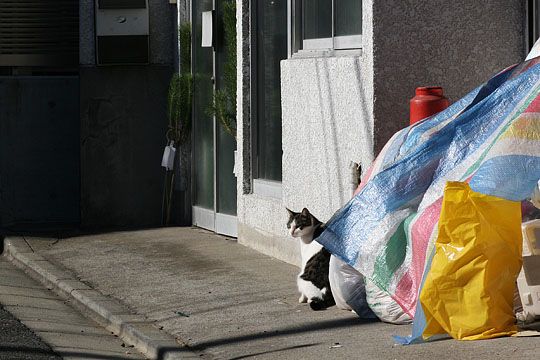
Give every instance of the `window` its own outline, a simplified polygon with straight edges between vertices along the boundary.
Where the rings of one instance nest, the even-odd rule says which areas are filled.
[[[362,0],[290,0],[291,32],[291,54],[300,50],[321,50],[336,49],[334,50],[360,48],[362,44]]]
[[[255,180],[260,179],[279,183],[282,179],[282,141],[280,61],[287,58],[287,0],[258,0],[252,2],[253,49],[252,54],[252,82],[253,86],[252,91],[252,112],[254,128],[253,140],[255,152],[253,162],[253,176]]]
[[[540,10],[540,0],[528,0],[527,3],[527,54],[531,50],[533,46],[536,41],[540,36],[540,18],[539,14]]]

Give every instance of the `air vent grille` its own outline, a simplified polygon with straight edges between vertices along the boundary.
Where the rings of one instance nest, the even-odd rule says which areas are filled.
[[[133,9],[137,8],[142,9],[146,8],[146,0],[99,0],[98,5],[99,3],[98,9]]]
[[[0,66],[72,66],[78,64],[79,18],[79,2],[75,0],[0,0]]]

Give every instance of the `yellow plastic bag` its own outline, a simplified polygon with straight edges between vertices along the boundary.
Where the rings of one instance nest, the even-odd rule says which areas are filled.
[[[420,296],[420,301],[426,316],[426,326],[422,338],[427,339],[434,335],[447,333],[456,339],[465,340],[485,339],[516,334],[515,318],[513,311],[513,300],[516,280],[522,264],[521,209],[519,203],[477,193],[471,190],[468,184],[457,182],[448,182],[445,189],[433,261]]]

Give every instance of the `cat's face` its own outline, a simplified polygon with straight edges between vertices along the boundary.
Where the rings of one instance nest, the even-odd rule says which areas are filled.
[[[304,208],[301,213],[294,212],[288,209],[289,219],[287,223],[287,227],[291,236],[296,238],[300,237],[304,243],[309,244],[313,239],[313,234],[316,228],[320,223],[308,210],[309,209]]]

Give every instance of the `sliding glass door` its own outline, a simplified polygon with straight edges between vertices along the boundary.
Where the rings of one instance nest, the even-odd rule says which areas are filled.
[[[236,143],[235,137],[225,130],[211,110],[215,91],[227,88],[227,79],[224,75],[228,59],[225,47],[224,26],[224,2],[234,0],[192,0],[193,52],[194,97],[193,126],[193,192],[194,196],[193,215],[193,224],[225,235],[236,236],[237,232],[236,217],[236,178],[233,172]],[[203,12],[208,16],[211,10],[213,19],[212,47],[202,47]]]

